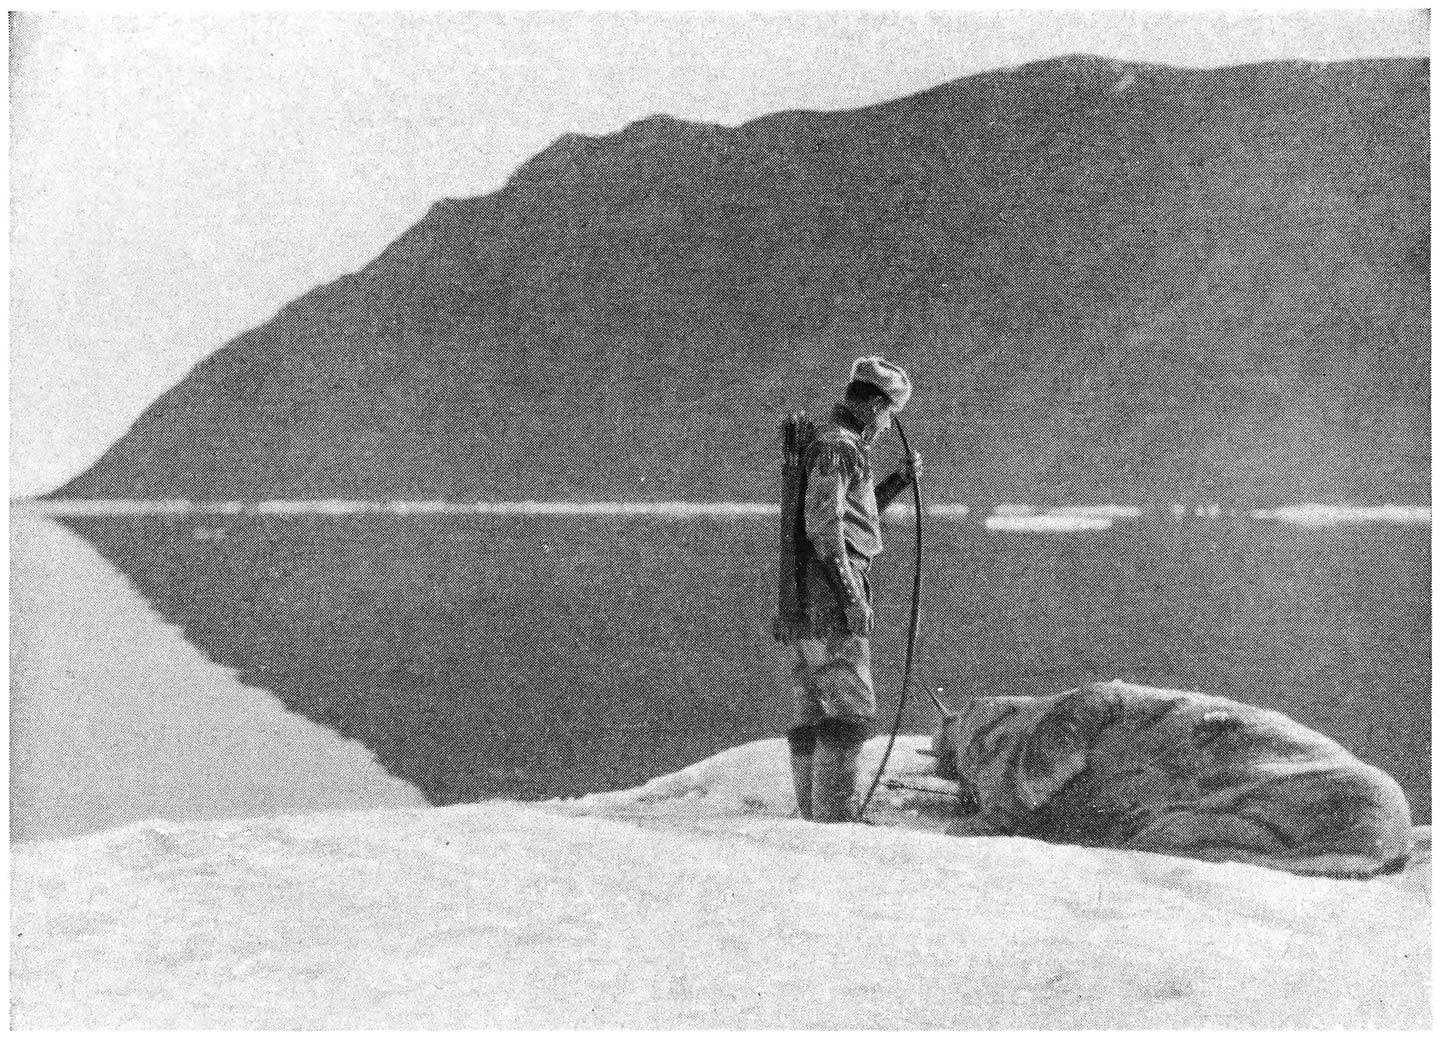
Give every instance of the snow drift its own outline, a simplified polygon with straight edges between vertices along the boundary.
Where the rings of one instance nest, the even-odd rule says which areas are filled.
[[[1368,882],[1307,879],[1258,868],[1000,838],[947,839],[878,797],[880,826],[808,824],[791,818],[783,742],[772,739],[742,746],[633,790],[544,803],[491,802],[443,809],[395,809],[194,823],[147,822],[80,838],[20,844],[12,852],[12,1028],[588,1028],[983,1029],[1012,1028],[1425,1028],[1429,1026],[1429,854],[1399,876]],[[908,736],[891,761],[900,772],[923,769]],[[878,765],[881,739],[866,747],[868,769]]]

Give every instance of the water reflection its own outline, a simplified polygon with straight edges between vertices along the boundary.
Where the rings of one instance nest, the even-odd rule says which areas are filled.
[[[181,516],[67,518],[212,660],[235,670],[243,681],[273,691],[288,708],[368,746],[391,773],[416,785],[436,805],[500,795],[533,799],[629,785],[783,727],[771,651],[758,612],[769,603],[763,563],[746,552],[732,557],[734,521],[710,517],[676,520],[647,518],[326,516],[240,516],[229,522]]]
[[[383,770],[363,745],[338,738],[332,731],[286,711],[271,695],[239,683],[234,674],[209,662],[157,615],[94,549],[59,526],[22,509],[11,512],[12,646],[10,817],[12,841],[73,836],[148,818],[180,820],[255,816],[289,812],[425,805],[421,792]]]
[[[390,773],[414,785],[435,805],[499,796],[538,798],[629,786],[741,742],[783,732],[788,704],[776,649],[768,634],[772,596],[773,517],[740,515],[334,515],[67,517],[64,522],[101,550],[205,656],[276,695],[287,708],[369,748]],[[926,608],[917,671],[920,683],[965,693],[1054,693],[1092,679],[1113,678],[1203,690],[1277,708],[1337,738],[1402,781],[1420,821],[1429,817],[1429,546],[1425,528],[1301,530],[1239,518],[1177,525],[1169,516],[1070,535],[1006,533],[962,517],[938,522],[927,540]],[[895,524],[876,574],[880,630],[875,657],[887,722],[899,676],[909,584],[907,531]],[[929,727],[919,710],[906,729]]]

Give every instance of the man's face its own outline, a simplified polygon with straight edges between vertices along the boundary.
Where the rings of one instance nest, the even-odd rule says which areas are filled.
[[[892,408],[888,402],[877,398],[871,405],[872,413],[867,425],[872,438],[878,436],[892,427]]]

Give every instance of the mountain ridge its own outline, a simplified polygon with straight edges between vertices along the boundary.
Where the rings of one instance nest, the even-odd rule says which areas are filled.
[[[959,501],[1052,500],[1428,500],[1428,60],[1378,59],[1339,63],[1274,62],[1205,72],[1071,55],[955,80],[906,97],[838,112],[792,109],[729,127],[652,115],[605,136],[561,135],[488,196],[440,200],[365,267],[310,291],[200,362],[90,468],[52,493],[55,497],[300,497],[758,499],[774,497],[774,426],[789,407],[823,410],[855,353],[885,352],[914,370],[913,424],[939,496]]]

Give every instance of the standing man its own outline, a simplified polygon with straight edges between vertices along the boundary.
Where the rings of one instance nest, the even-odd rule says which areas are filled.
[[[810,546],[804,566],[806,617],[799,633],[789,641],[794,653],[793,683],[795,714],[788,736],[796,796],[802,818],[823,822],[853,821],[858,752],[869,735],[876,708],[870,658],[873,609],[868,571],[873,558],[882,550],[880,514],[922,472],[919,455],[876,487],[871,469],[870,448],[911,397],[911,383],[904,370],[876,355],[854,361],[843,401],[834,406],[829,420],[817,428],[805,457],[804,529]]]

